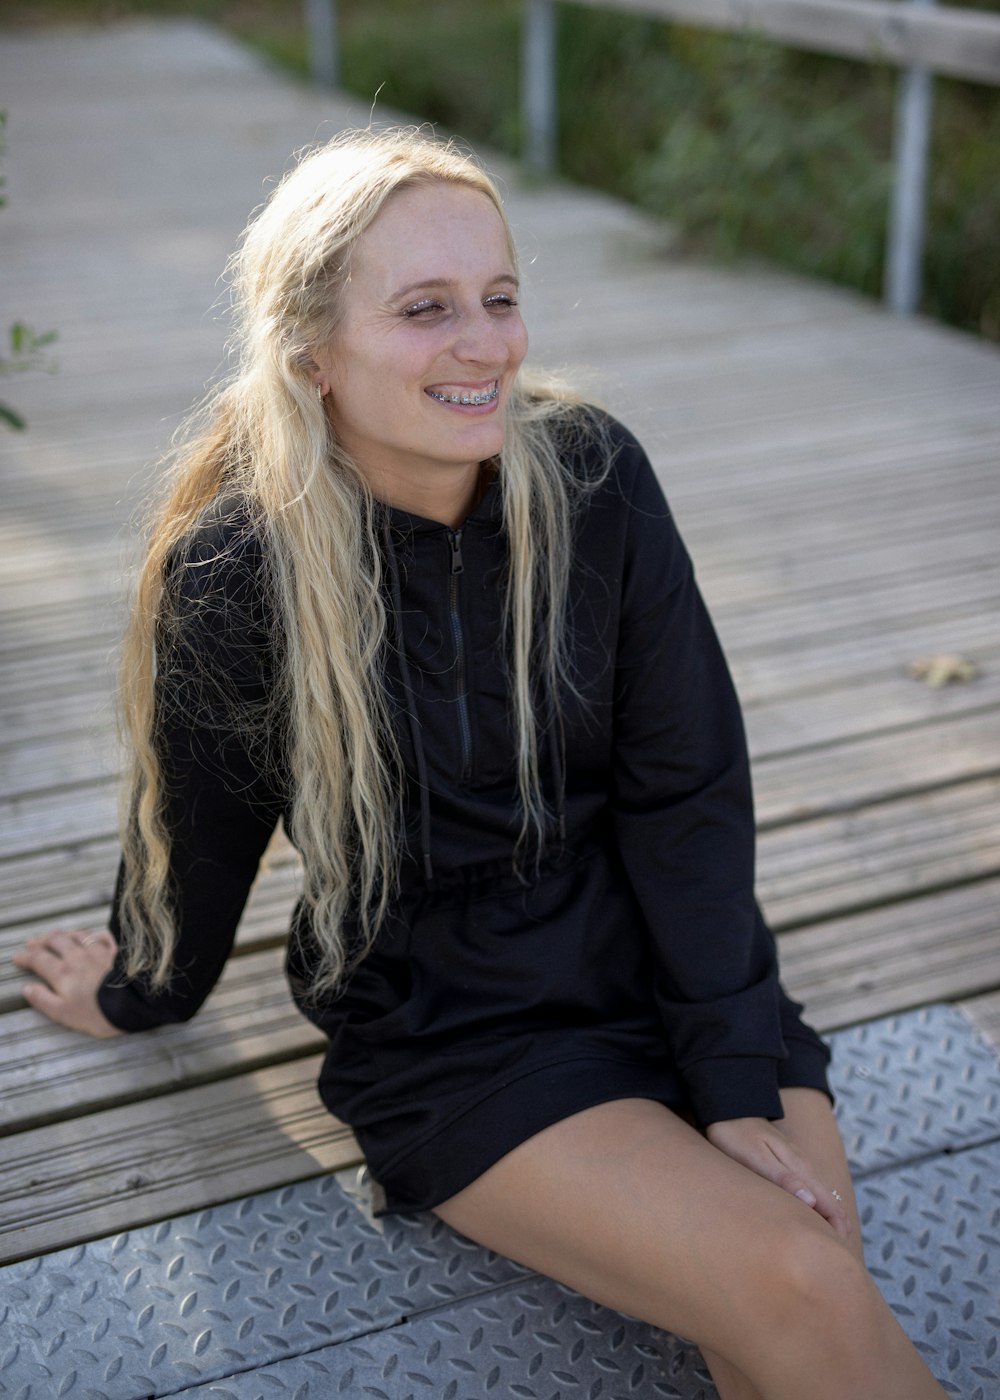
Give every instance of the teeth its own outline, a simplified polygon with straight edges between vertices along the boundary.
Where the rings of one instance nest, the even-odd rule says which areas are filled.
[[[491,402],[497,398],[499,386],[495,383],[490,389],[484,391],[440,393],[432,390],[428,391],[432,397],[441,402],[475,406]]]

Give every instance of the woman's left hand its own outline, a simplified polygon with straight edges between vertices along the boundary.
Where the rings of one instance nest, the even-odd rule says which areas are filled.
[[[774,1123],[764,1118],[742,1118],[712,1123],[706,1130],[706,1136],[713,1145],[730,1157],[796,1197],[827,1220],[838,1236],[846,1243],[851,1235],[851,1225],[843,1203],[831,1187],[822,1182],[809,1162],[799,1154],[781,1130],[780,1123]]]

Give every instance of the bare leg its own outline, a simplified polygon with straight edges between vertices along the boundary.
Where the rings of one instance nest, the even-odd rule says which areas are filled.
[[[646,1100],[626,1100],[599,1106],[557,1123],[519,1146],[460,1193],[438,1207],[437,1214],[460,1232],[605,1304],[691,1338],[733,1370],[729,1379],[773,1400],[943,1400],[944,1395],[900,1329],[855,1255],[812,1209],[723,1154],[663,1106]],[[847,1200],[848,1179],[837,1177],[837,1188]]]
[[[779,1125],[798,1151],[815,1166],[824,1182],[840,1192],[853,1230],[847,1246],[863,1264],[863,1247],[857,1210],[847,1160],[829,1101],[825,1095],[810,1089],[793,1089],[781,1093],[785,1116]],[[722,1400],[762,1400],[760,1393],[731,1363],[717,1354],[702,1348],[704,1357]]]

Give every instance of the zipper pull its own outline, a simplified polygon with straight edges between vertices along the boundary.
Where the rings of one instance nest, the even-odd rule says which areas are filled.
[[[449,540],[451,551],[451,576],[462,574],[464,570],[464,566],[461,551],[461,541],[462,529],[449,533]]]

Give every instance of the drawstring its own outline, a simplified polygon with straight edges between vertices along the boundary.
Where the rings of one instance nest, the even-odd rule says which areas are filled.
[[[551,723],[546,726],[556,797],[557,830],[560,840],[564,843],[566,839],[566,805],[564,751],[561,721],[557,713]]]
[[[420,796],[420,842],[424,876],[427,883],[432,882],[434,877],[430,851],[431,825],[428,781],[426,763],[419,723],[416,716],[414,696],[404,637],[401,590],[398,563],[392,543],[388,518],[383,520],[382,530],[389,567],[399,666],[406,698],[406,709],[410,735],[415,758]]]

